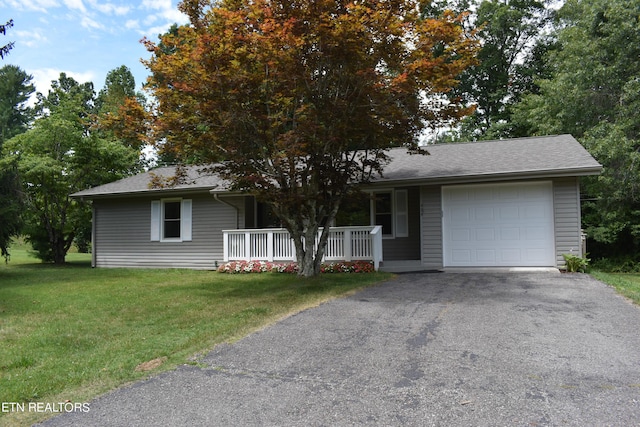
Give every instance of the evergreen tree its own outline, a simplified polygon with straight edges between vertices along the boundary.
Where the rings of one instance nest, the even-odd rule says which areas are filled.
[[[32,83],[32,77],[16,66],[8,65],[0,68],[0,254],[8,259],[9,254],[8,249],[12,238],[20,233],[22,225],[23,200],[20,182],[15,165],[8,161],[3,160],[2,153],[2,147],[5,141],[21,133],[25,132],[29,123],[33,117],[33,112],[27,103],[35,89]]]

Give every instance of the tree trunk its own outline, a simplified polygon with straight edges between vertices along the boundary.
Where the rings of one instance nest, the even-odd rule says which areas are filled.
[[[315,264],[313,255],[312,251],[305,251],[302,263],[298,265],[299,269],[298,271],[298,275],[306,278],[315,276],[317,274],[315,271]]]
[[[299,271],[298,275],[302,277],[312,277],[320,274],[322,261],[325,251],[330,231],[330,226],[324,226],[320,237],[317,239],[319,228],[318,223],[308,224],[303,234],[305,244],[300,246],[300,253],[296,244],[296,247]],[[339,202],[337,202],[327,219],[327,224],[332,223],[338,210]],[[317,240],[317,247],[316,246],[316,238]]]
[[[60,234],[56,235],[51,243],[52,255],[54,264],[58,265],[62,265],[66,263],[66,255],[72,244],[74,239],[74,233],[73,233],[65,238],[61,231]]]
[[[52,250],[53,262],[57,265],[61,265],[65,263],[66,259],[65,243],[64,239],[57,238],[52,245]]]
[[[312,205],[308,205],[304,206],[308,215],[304,216],[300,215],[300,206],[296,206],[295,210],[291,209],[283,209],[272,205],[276,214],[281,220],[293,239],[296,252],[296,257],[298,269],[298,276],[303,277],[312,277],[320,274],[321,269],[321,265],[329,235],[329,225],[325,226],[318,239],[318,233],[320,225],[318,219],[321,218],[327,224],[333,223],[338,211],[342,197],[339,197],[331,202],[329,212],[325,214],[326,210],[318,207],[315,201],[308,202]]]
[[[317,234],[317,226],[311,226],[307,223],[307,228],[304,230],[301,241],[304,241],[304,245],[300,245],[301,252],[297,253],[298,265],[298,275],[302,277],[312,277],[320,273],[316,271],[315,264],[315,238]]]

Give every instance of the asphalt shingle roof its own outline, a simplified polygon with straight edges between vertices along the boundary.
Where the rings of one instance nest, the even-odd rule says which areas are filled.
[[[404,149],[394,149],[389,152],[392,162],[385,168],[382,180],[388,181],[411,180],[435,180],[528,175],[548,174],[549,176],[571,174],[578,176],[599,173],[601,166],[571,135],[536,137],[466,143],[433,145],[426,147],[430,155],[408,155]]]
[[[391,162],[384,170],[383,177],[373,180],[378,183],[419,181],[432,182],[447,182],[489,180],[529,177],[578,176],[596,174],[600,172],[602,166],[570,135],[536,137],[454,144],[431,145],[426,148],[431,155],[408,154],[405,148],[396,148],[389,151]],[[226,182],[211,174],[201,174],[198,167],[188,167],[188,183],[165,189],[151,188],[152,174],[168,177],[174,176],[175,168],[165,167],[76,193],[73,197],[108,197],[148,193],[224,190],[228,187]]]
[[[202,172],[200,167],[186,167],[187,175],[184,184],[180,184],[169,188],[154,188],[152,185],[154,175],[159,177],[168,179],[175,176],[176,168],[172,166],[168,166],[155,169],[113,182],[78,192],[73,194],[72,197],[85,197],[89,198],[107,196],[129,195],[145,193],[154,193],[207,191],[218,188],[227,188],[227,183],[217,176]]]

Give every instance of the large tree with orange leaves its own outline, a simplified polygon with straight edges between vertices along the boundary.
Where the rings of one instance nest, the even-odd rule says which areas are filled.
[[[320,234],[319,245],[314,245],[321,224],[331,224],[342,202],[359,184],[384,171],[389,147],[402,146],[419,151],[417,140],[425,126],[437,126],[457,120],[471,111],[462,101],[449,96],[461,72],[475,62],[476,39],[462,28],[460,17],[448,12],[435,19],[420,14],[428,2],[409,0],[344,1],[340,0],[184,0],[178,7],[190,17],[190,25],[180,27],[161,37],[160,43],[145,42],[152,56],[146,63],[152,74],[148,85],[157,103],[154,113],[155,140],[162,141],[161,149],[180,158],[208,164],[218,162],[215,171],[231,182],[234,189],[248,192],[267,202],[291,234],[295,244],[301,276],[317,275],[328,235],[326,226]]]

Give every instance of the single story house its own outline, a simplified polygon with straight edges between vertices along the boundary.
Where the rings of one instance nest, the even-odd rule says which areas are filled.
[[[410,155],[404,148],[390,149],[391,163],[385,168],[384,175],[366,186],[366,208],[360,218],[365,224],[336,227],[329,241],[327,260],[370,259],[385,270],[436,270],[465,267],[563,267],[565,253],[581,254],[582,244],[579,178],[583,176],[600,174],[602,167],[570,134],[468,143],[428,146],[429,155]],[[222,179],[211,175],[199,175],[196,168],[189,168],[190,183],[169,188],[150,188],[151,176],[148,172],[76,193],[72,197],[93,201],[93,266],[98,267],[160,267],[213,269],[225,261],[242,259],[293,260],[295,254],[287,232],[279,227],[266,207],[249,195],[229,192]],[[152,170],[155,175],[173,176],[174,167]]]

